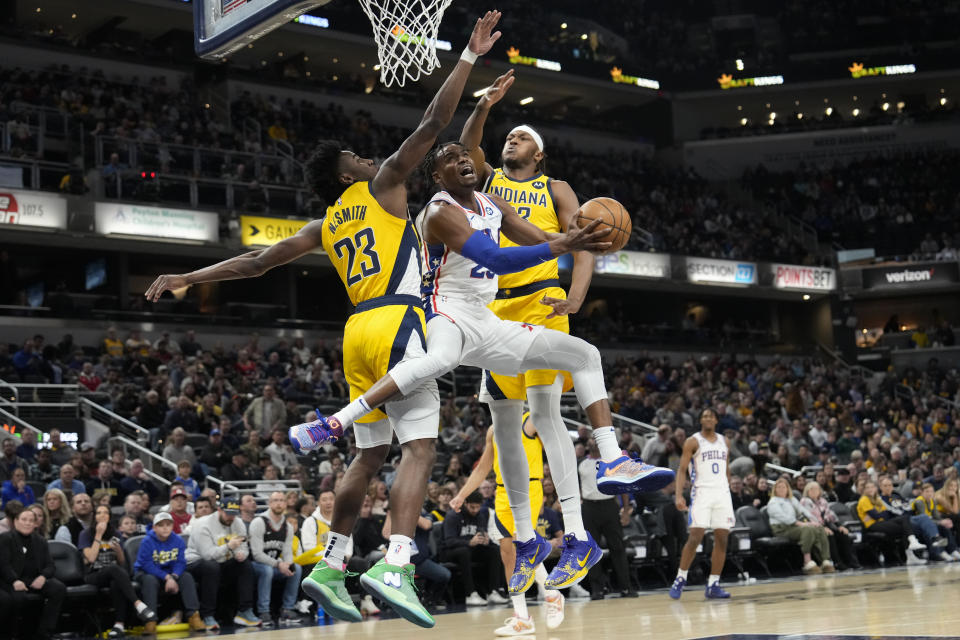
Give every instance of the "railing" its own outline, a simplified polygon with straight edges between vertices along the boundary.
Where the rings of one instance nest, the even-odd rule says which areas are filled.
[[[782,474],[788,474],[794,477],[801,475],[801,471],[799,471],[771,463],[766,463],[764,466],[765,471],[771,469]]]
[[[615,423],[618,421],[625,423],[629,425],[638,427],[651,433],[657,433],[658,428],[653,425],[627,417],[617,413],[611,413],[614,420],[614,426],[619,426]]]
[[[269,500],[269,496],[275,491],[287,492],[293,490],[302,491],[301,483],[297,480],[260,480],[224,481],[211,476],[206,476],[206,487],[215,489],[221,497],[225,491],[232,491],[252,495],[260,507],[266,506]]]
[[[84,418],[100,422],[109,429],[111,433],[127,432],[123,435],[132,435],[141,445],[148,443],[150,435],[148,430],[92,401],[87,397],[80,397],[79,402],[79,408]],[[171,463],[175,472],[177,466]]]
[[[3,154],[0,158],[0,162],[7,166],[16,165],[28,171],[28,177],[24,183],[24,188],[35,190],[47,190],[51,191],[59,189],[59,185],[62,178],[70,169],[70,165],[66,163],[58,163],[19,156],[15,157]]]
[[[22,410],[31,417],[78,417],[78,404],[79,390],[77,385],[37,383],[11,383],[0,379],[0,389],[13,389],[15,393],[15,399],[10,402],[16,407],[14,413],[19,416]]]
[[[843,369],[854,375],[858,375],[867,380],[871,379],[875,375],[873,371],[860,365],[851,365],[835,352],[822,343],[818,341],[817,346],[825,353],[830,356],[833,361]]]
[[[174,477],[178,469],[176,463],[166,459],[138,443],[124,436],[112,436],[108,441],[111,450],[118,447],[123,451],[127,460],[140,459],[144,466],[145,471],[152,478],[169,486],[171,482],[159,472],[166,468],[172,470]]]
[[[0,418],[6,423],[12,423],[12,426],[18,427],[22,430],[27,430],[35,432],[38,437],[38,442],[42,442],[42,432],[38,429],[12,413],[8,411],[4,407],[12,405],[4,400],[0,404]],[[1,435],[4,433],[11,435],[13,434],[5,429],[0,434]]]

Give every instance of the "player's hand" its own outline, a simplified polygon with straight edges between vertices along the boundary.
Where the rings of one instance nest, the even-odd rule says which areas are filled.
[[[458,494],[451,499],[449,503],[449,507],[454,511],[459,513],[464,502],[464,498]]]
[[[476,55],[484,55],[491,49],[493,45],[502,35],[499,31],[493,32],[493,29],[497,24],[502,14],[498,11],[488,11],[483,17],[478,19],[471,35],[468,45],[469,50]]]
[[[487,108],[491,107],[502,99],[515,80],[514,74],[514,70],[511,68],[508,72],[498,77],[494,83],[487,88],[480,100],[481,105]]]
[[[685,500],[682,495],[675,498],[675,505],[678,511],[685,512],[688,510]]]
[[[572,315],[578,312],[580,308],[580,304],[567,300],[559,299],[546,296],[541,300],[541,304],[549,306],[553,309],[546,318],[548,319],[560,316]]]
[[[150,286],[145,293],[145,297],[148,301],[157,302],[165,291],[169,291],[173,292],[185,288],[189,286],[184,275],[166,274],[158,277]]]
[[[570,226],[565,234],[560,234],[558,238],[551,241],[555,255],[579,251],[604,252],[610,248],[611,243],[600,240],[607,235],[608,231],[599,229],[601,219],[594,219],[586,226],[582,228],[575,224]]]

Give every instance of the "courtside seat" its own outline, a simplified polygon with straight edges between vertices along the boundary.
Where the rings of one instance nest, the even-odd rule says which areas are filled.
[[[84,574],[83,559],[80,551],[72,543],[54,540],[48,542],[50,553],[55,566],[55,577],[65,584],[67,588],[67,601],[98,597],[98,590],[95,586],[84,583]]]
[[[757,551],[756,558],[767,574],[771,576],[767,562],[772,556],[780,556],[785,558],[789,555],[786,550],[798,546],[785,538],[774,536],[764,509],[763,511],[759,510],[751,505],[745,505],[736,510],[736,526],[749,529],[752,547]]]

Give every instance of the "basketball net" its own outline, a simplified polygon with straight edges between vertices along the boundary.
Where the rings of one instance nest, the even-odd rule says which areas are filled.
[[[427,75],[440,66],[436,53],[438,30],[444,13],[453,0],[360,0],[360,4],[372,24],[380,63],[380,80],[387,88],[395,84],[402,87],[407,80],[414,82]]]

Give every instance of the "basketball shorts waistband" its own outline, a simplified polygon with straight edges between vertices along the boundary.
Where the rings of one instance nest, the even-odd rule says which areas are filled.
[[[518,287],[498,289],[495,299],[499,300],[516,298],[525,296],[547,288],[557,287],[561,287],[559,279],[548,279],[531,283]]]
[[[385,295],[369,299],[356,305],[354,313],[360,313],[381,307],[394,305],[405,306],[413,306],[422,307],[422,299],[414,295],[396,294],[394,295]]]

